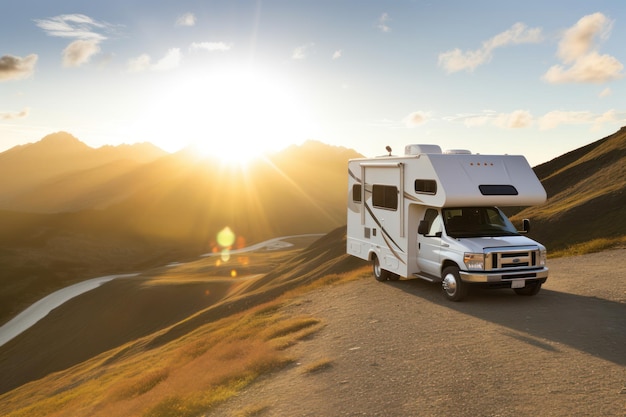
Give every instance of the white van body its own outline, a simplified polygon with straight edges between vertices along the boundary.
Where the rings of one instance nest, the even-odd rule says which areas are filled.
[[[465,150],[442,151],[438,145],[407,145],[403,156],[388,156],[353,159],[348,162],[349,174],[347,224],[347,253],[372,262],[374,274],[378,280],[406,278],[420,278],[440,283],[447,298],[457,301],[465,297],[470,284],[512,288],[520,295],[535,295],[548,277],[545,247],[525,236],[514,228],[498,207],[538,205],[546,201],[546,192],[524,157],[517,155],[478,155]]]

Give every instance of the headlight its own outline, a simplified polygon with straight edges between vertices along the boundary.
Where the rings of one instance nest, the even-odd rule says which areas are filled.
[[[485,259],[485,255],[482,253],[464,253],[464,262],[468,270],[484,270]]]
[[[547,251],[544,249],[542,249],[541,251],[540,249],[539,265],[542,266],[546,266],[547,262]]]

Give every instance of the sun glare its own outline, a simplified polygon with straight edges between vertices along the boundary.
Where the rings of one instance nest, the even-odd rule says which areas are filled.
[[[218,72],[187,74],[173,81],[172,87],[167,89],[150,107],[137,130],[148,131],[152,139],[148,140],[167,150],[176,150],[186,146],[203,155],[218,157],[225,162],[243,164],[266,153],[279,150],[289,145],[307,139],[311,124],[307,119],[306,112],[294,93],[294,89],[283,79],[258,71],[236,71],[231,69]]]

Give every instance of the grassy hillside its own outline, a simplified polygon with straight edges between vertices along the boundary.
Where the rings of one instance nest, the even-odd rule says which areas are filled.
[[[4,271],[0,276],[0,324],[33,302],[54,290],[81,280],[111,273],[132,272],[190,258],[217,248],[216,234],[227,226],[237,234],[237,245],[250,244],[278,236],[329,231],[345,223],[345,164],[349,158],[359,156],[353,151],[310,141],[245,167],[225,166],[211,158],[202,158],[185,151],[159,158],[133,156],[138,148],[123,147],[92,149],[67,134],[55,134],[37,143],[15,148],[0,155],[0,171],[20,175],[20,166],[33,167],[25,162],[29,159],[49,164],[45,171],[50,177],[31,175],[14,188],[13,202],[24,208],[39,207],[43,212],[60,210],[56,213],[24,213],[0,210],[0,258]]]
[[[575,150],[535,168],[537,175],[546,189],[548,196],[547,204],[526,209],[516,215],[515,219],[528,217],[533,220],[532,236],[545,244],[553,251],[595,239],[618,238],[626,235],[626,127],[612,135]]]
[[[348,158],[358,156],[352,151],[309,142],[244,169],[220,166],[217,161],[192,157],[184,152],[121,170],[108,179],[103,167],[81,171],[85,185],[93,178],[92,201],[106,201],[105,209],[51,214],[0,212],[0,257],[5,273],[0,278],[0,318],[54,289],[97,274],[146,271],[136,278],[113,281],[98,290],[78,297],[52,312],[48,317],[0,349],[0,414],[14,416],[37,415],[116,415],[193,416],[208,409],[263,373],[282,368],[292,360],[284,349],[324,325],[312,317],[283,317],[280,308],[286,301],[281,295],[320,283],[350,279],[370,271],[361,260],[345,255],[345,227],[334,228],[345,222],[345,165]],[[534,168],[548,193],[548,203],[518,212],[513,219],[533,218],[532,237],[547,245],[550,251],[599,238],[625,237],[626,128],[614,134]],[[197,258],[193,256],[218,248],[216,232],[228,225],[243,242],[250,244],[268,237],[334,230],[308,247],[306,238],[291,240],[296,246],[280,251],[267,251],[233,256],[226,260],[216,256]],[[66,175],[57,179],[77,190],[82,179]],[[163,267],[168,261],[195,259],[174,267]],[[87,202],[88,187],[78,194]]]
[[[283,367],[292,360],[285,349],[323,324],[312,317],[285,317],[278,308],[289,298],[280,298],[281,294],[321,284],[319,280],[324,277],[324,284],[360,276],[347,272],[364,265],[361,261],[344,254],[345,229],[341,228],[307,246],[307,239],[290,240],[295,246],[278,251],[262,251],[224,263],[209,257],[175,267],[155,269],[135,278],[112,281],[96,291],[82,295],[65,304],[33,328],[0,348],[0,393],[0,414],[13,416],[28,415],[132,415],[191,416],[226,398],[261,374]],[[78,312],[98,310],[101,314],[87,315]],[[42,340],[46,340],[46,349],[40,349]]]

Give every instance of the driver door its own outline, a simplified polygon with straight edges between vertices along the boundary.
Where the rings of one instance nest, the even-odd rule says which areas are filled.
[[[424,216],[423,221],[427,221],[429,225],[427,234],[418,234],[418,253],[417,260],[418,266],[421,272],[439,278],[440,276],[440,257],[441,237],[443,230],[443,222],[440,213],[435,209],[427,209]]]

